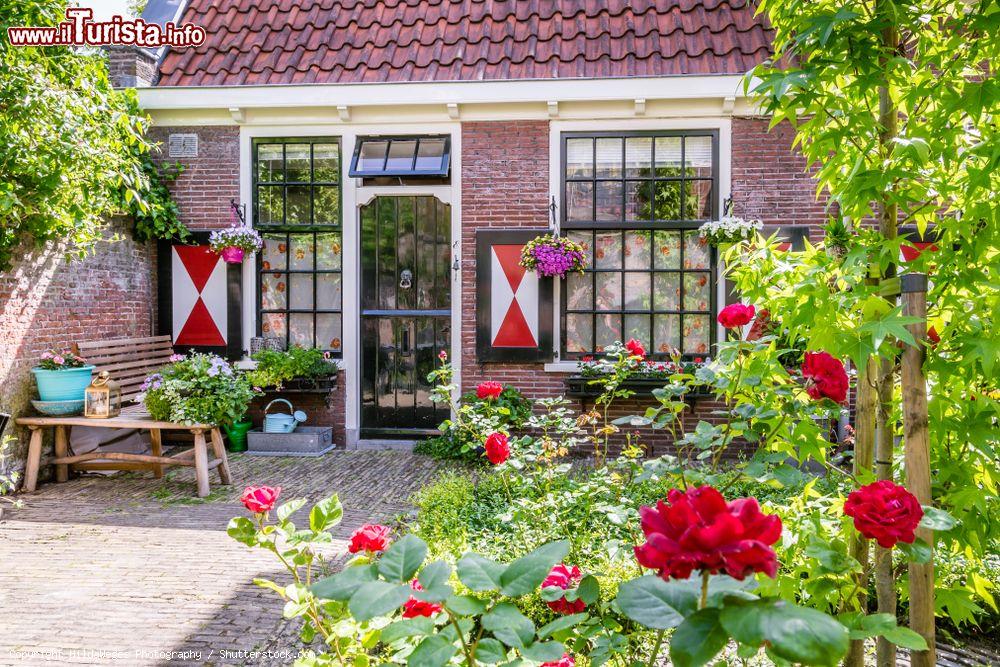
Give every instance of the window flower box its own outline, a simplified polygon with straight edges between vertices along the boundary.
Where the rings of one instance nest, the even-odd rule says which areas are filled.
[[[602,389],[599,384],[594,384],[594,376],[573,375],[564,379],[567,390],[566,395],[575,398],[595,398],[601,395]],[[633,391],[637,397],[652,397],[655,389],[661,388],[670,383],[666,380],[659,378],[633,378],[622,383],[621,388]],[[684,400],[692,400],[712,397],[714,393],[704,390],[688,391],[684,395]]]

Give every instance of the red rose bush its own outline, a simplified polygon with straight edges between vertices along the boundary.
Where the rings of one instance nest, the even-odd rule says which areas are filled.
[[[854,526],[864,537],[876,540],[883,548],[891,548],[900,542],[911,545],[915,540],[915,531],[923,515],[923,510],[917,498],[905,488],[888,480],[881,480],[862,487],[850,493],[844,505],[844,513],[854,519]]]
[[[575,588],[581,582],[582,576],[579,566],[568,567],[561,563],[552,568],[549,574],[542,583],[542,588],[560,588],[564,590]],[[556,600],[551,600],[546,603],[551,610],[559,614],[567,615],[582,612],[586,607],[586,603],[580,598],[570,601],[565,596]]]

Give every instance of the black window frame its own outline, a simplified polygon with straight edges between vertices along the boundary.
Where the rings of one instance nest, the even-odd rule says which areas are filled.
[[[451,151],[450,134],[443,135],[382,135],[360,136],[356,139],[348,174],[352,178],[405,177],[409,178],[418,177],[439,178],[449,176]],[[444,141],[444,148],[438,168],[433,170],[416,169],[416,162],[419,155],[420,143],[424,140]],[[413,156],[410,169],[385,169],[393,143],[415,141]],[[382,160],[383,169],[367,170],[358,169],[358,164],[364,143],[386,142],[386,150]]]
[[[285,235],[285,265],[283,269],[263,269],[264,252],[257,253],[256,268],[256,331],[258,336],[262,335],[264,315],[281,313],[285,318],[285,346],[291,345],[291,319],[294,314],[312,314],[313,346],[330,352],[332,357],[341,358],[343,354],[343,338],[345,326],[343,314],[344,299],[343,286],[344,265],[343,224],[343,144],[341,136],[304,136],[300,137],[255,137],[251,143],[252,174],[251,178],[253,226],[262,236]],[[259,148],[265,145],[282,145],[282,168],[287,171],[287,144],[310,144],[309,181],[264,181],[259,180]],[[308,224],[287,222],[287,190],[289,186],[308,186],[310,194],[310,220]],[[315,224],[315,189],[317,187],[337,187],[337,224]],[[261,187],[282,187],[282,222],[260,224],[259,193]],[[315,181],[315,146],[317,145],[337,145],[337,180]],[[341,250],[340,269],[318,268],[318,236],[331,233],[339,234]],[[341,280],[341,300],[339,309],[318,308],[318,276],[337,273]],[[264,308],[262,287],[265,275],[286,276],[285,309]],[[334,349],[317,339],[318,316],[323,314],[340,315],[340,348]],[[310,275],[312,286],[312,309],[291,308],[291,279],[293,275]],[[312,238],[312,269],[291,269],[291,239],[296,236]]]
[[[572,232],[589,232],[593,241],[601,231],[621,231],[622,259],[620,268],[598,269],[594,256],[585,273],[591,276],[593,295],[589,309],[567,310],[568,292],[568,277],[560,288],[560,359],[576,361],[591,355],[599,356],[597,349],[597,320],[600,315],[619,315],[624,336],[626,315],[648,315],[650,338],[641,342],[646,346],[650,359],[668,359],[670,354],[654,349],[655,315],[677,315],[679,324],[678,340],[683,359],[710,356],[717,341],[716,317],[718,310],[718,259],[716,249],[710,246],[708,269],[685,269],[684,264],[684,242],[686,233],[693,233],[708,220],[717,220],[719,216],[719,131],[715,129],[680,129],[675,130],[609,131],[570,131],[560,133],[560,190],[561,194],[560,233],[565,236]],[[710,216],[702,219],[655,220],[655,213],[647,220],[627,220],[627,186],[630,181],[658,182],[671,181],[680,183],[679,211],[687,213],[685,181],[711,181]],[[625,234],[632,231],[648,231],[651,243],[655,240],[655,232],[662,230],[678,231],[680,238],[679,269],[656,269],[653,256],[648,271],[625,268]],[[712,178],[690,177],[686,174],[686,137],[711,137]],[[622,199],[622,221],[597,221],[597,185],[600,181],[621,183]],[[662,137],[681,137],[681,158],[679,174],[675,176],[656,176],[655,140]],[[581,138],[593,140],[593,170],[588,177],[567,177],[568,140]],[[709,276],[710,301],[708,311],[684,309],[684,274],[708,272]],[[707,352],[683,352],[684,340],[683,322],[685,314],[708,315],[709,343]],[[606,138],[622,139],[621,175],[615,177],[597,176],[597,140]],[[568,220],[568,183],[592,182],[592,221]],[[627,138],[651,137],[650,173],[648,177],[627,176]],[[567,314],[591,314],[591,351],[570,353],[567,348]],[[598,273],[616,273],[621,275],[622,292],[621,307],[616,310],[596,310]],[[625,277],[626,273],[647,273],[650,277],[650,303],[648,309],[625,309]],[[656,273],[677,273],[680,292],[677,310],[656,310],[654,295]],[[590,251],[596,250],[592,241]]]

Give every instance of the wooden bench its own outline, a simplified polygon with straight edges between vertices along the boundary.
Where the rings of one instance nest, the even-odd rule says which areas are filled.
[[[16,420],[17,424],[29,427],[31,435],[23,490],[30,492],[36,490],[44,429],[50,427],[55,431],[55,458],[50,462],[56,466],[56,482],[67,482],[69,468],[81,470],[151,470],[156,478],[163,477],[163,467],[174,465],[195,467],[198,497],[209,495],[209,471],[217,468],[222,485],[231,484],[231,476],[221,433],[217,425],[205,424],[189,425],[153,420],[144,407],[133,403],[145,377],[156,372],[169,363],[172,353],[171,336],[162,336],[87,342],[74,345],[75,351],[96,367],[95,374],[108,370],[112,379],[119,383],[122,391],[122,410],[119,416],[106,419],[81,417],[23,417]],[[151,455],[98,451],[72,456],[68,452],[68,429],[71,425],[103,428],[149,430],[151,442]],[[193,434],[193,447],[167,457],[163,456],[163,430],[188,431]],[[208,442],[211,443],[214,458],[208,459]]]

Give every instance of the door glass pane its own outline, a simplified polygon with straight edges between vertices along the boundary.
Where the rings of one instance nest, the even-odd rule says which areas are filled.
[[[625,173],[627,177],[649,177],[651,173],[652,147],[652,137],[630,137],[626,139],[625,149],[626,153],[626,166]]]
[[[261,276],[261,308],[267,310],[284,310],[287,306],[286,274],[274,274],[266,273]]]
[[[264,234],[262,236],[264,243],[261,268],[265,271],[270,270],[280,270],[286,268],[286,239],[285,235]]]
[[[317,302],[316,306],[318,310],[340,310],[342,301],[341,275],[337,273],[321,273],[317,275]]]
[[[313,187],[315,212],[313,223],[317,225],[339,225],[341,221],[340,208],[340,191],[339,186],[317,186]]]
[[[321,348],[339,352],[342,347],[342,335],[341,322],[342,316],[339,314],[318,313],[316,317],[317,335],[316,346]]]
[[[625,233],[625,268],[628,269],[648,270],[651,265],[650,240],[650,233],[645,231],[640,232],[634,231],[630,231]]]
[[[290,251],[289,256],[290,268],[294,270],[313,270],[313,236],[310,234],[294,234],[290,236]]]
[[[382,170],[388,145],[386,141],[362,141],[358,163],[358,169],[362,171],[378,171]]]
[[[587,138],[572,138],[566,140],[566,178],[593,178],[593,139]]]
[[[598,314],[597,317],[595,336],[595,352],[604,352],[605,348],[611,344],[622,339],[621,320],[621,315],[603,314]]]
[[[647,272],[639,273],[629,272],[624,274],[625,286],[625,301],[624,306],[625,310],[651,310],[651,275]]]
[[[711,249],[706,240],[700,236],[696,231],[685,232],[684,247],[684,269],[710,269],[710,257]]]
[[[306,185],[297,185],[295,186],[288,186],[286,190],[286,224],[300,224],[307,225],[312,223],[311,187]]]
[[[290,285],[290,309],[295,310],[312,310],[314,301],[313,298],[313,275],[311,274],[291,274],[289,279]]]
[[[408,140],[393,140],[390,145],[389,154],[386,166],[387,171],[411,170],[416,149],[416,142]]]
[[[579,273],[573,272],[568,275],[565,284],[565,288],[567,291],[567,308],[571,310],[589,310],[593,308],[593,274],[589,273]]]
[[[597,202],[596,221],[621,221],[623,218],[623,185],[621,181],[597,181]]]
[[[596,237],[595,250],[594,254],[595,258],[595,266],[600,269],[620,269],[622,266],[622,239],[621,232],[597,232]]]
[[[684,310],[708,311],[710,303],[710,288],[709,273],[684,273]]]
[[[419,146],[415,169],[418,171],[435,171],[441,169],[445,146],[445,139],[421,139]]]
[[[708,315],[685,315],[683,320],[684,332],[684,347],[683,352],[689,354],[708,354],[709,348],[710,321]]]
[[[261,327],[262,335],[266,337],[275,337],[284,340],[286,336],[286,315],[278,313],[264,313],[261,317]]]
[[[659,311],[670,310],[680,310],[680,273],[665,273],[659,272],[654,275],[654,308]]]
[[[311,181],[311,170],[310,166],[311,158],[311,148],[309,144],[285,144],[286,174],[286,181],[293,182],[303,182],[307,183]]]
[[[680,315],[654,315],[653,349],[658,353],[670,354],[673,349],[679,349],[680,343]]]
[[[339,144],[313,144],[313,182],[340,182],[340,169],[339,148]]]
[[[566,185],[566,212],[568,221],[592,221],[594,218],[593,203],[593,182],[568,182]]]
[[[672,231],[664,231],[660,230],[655,232],[654,238],[656,247],[654,253],[654,268],[661,269],[680,269],[681,257],[681,239],[680,232]]]
[[[658,177],[671,177],[680,176],[681,170],[681,137],[657,137],[655,141],[655,175]]]
[[[289,330],[289,341],[290,345],[298,345],[304,347],[312,347],[315,345],[314,341],[313,322],[314,314],[298,314],[294,313],[290,315]]]
[[[264,144],[257,147],[257,178],[258,182],[279,182],[283,180],[283,146],[280,144]]]
[[[580,353],[592,351],[593,347],[592,316],[588,314],[583,315],[579,314],[568,314],[566,317],[566,331],[567,351],[571,353]]]
[[[340,270],[342,263],[342,250],[339,233],[335,233],[316,234],[317,254],[317,269],[324,270]]]
[[[596,310],[620,310],[622,305],[622,274],[617,272],[604,272],[596,274]]]
[[[596,174],[598,178],[620,178],[622,175],[622,138],[600,138],[596,140],[596,153],[597,163]]]

